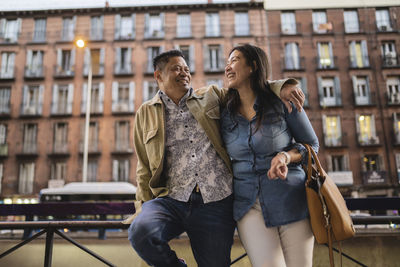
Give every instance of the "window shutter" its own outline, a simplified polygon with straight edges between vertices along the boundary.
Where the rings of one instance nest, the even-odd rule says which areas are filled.
[[[51,110],[51,114],[57,114],[58,102],[58,84],[54,84],[53,86],[52,103]]]
[[[0,38],[4,38],[5,33],[6,29],[6,25],[7,23],[6,19],[2,18],[4,19],[0,19]]]
[[[349,164],[350,166],[349,162],[349,158],[347,154],[346,154],[344,155],[343,156],[343,163],[344,171],[349,171],[351,170]]]
[[[337,105],[341,105],[342,103],[341,94],[341,90],[339,77],[336,76],[334,79],[335,91],[335,95],[336,103]]]
[[[5,124],[0,124],[0,144],[6,144],[6,137],[7,129]],[[1,178],[1,174],[0,176]]]
[[[147,72],[149,73],[153,72],[152,69],[153,69],[152,62],[152,47],[148,47],[147,50]]]
[[[194,45],[190,45],[189,48],[189,59],[190,65],[189,67],[191,72],[194,72],[195,70],[195,52]]]
[[[75,37],[75,32],[76,26],[77,16],[73,16],[71,26],[71,34],[73,34],[69,37],[71,38],[70,41],[72,41]]]
[[[368,103],[371,104],[372,104],[372,98],[370,85],[369,76],[366,76],[366,86],[368,98]]]
[[[126,160],[124,162],[124,181],[127,182],[129,181],[129,162],[130,161]]]
[[[151,37],[151,33],[149,31],[150,16],[147,12],[147,14],[145,14],[145,22],[144,33],[144,37],[147,38]]]
[[[59,49],[57,49],[57,67],[56,71],[57,73],[60,69],[61,71],[62,59],[62,51],[59,47]]]
[[[355,41],[351,41],[349,46],[350,54],[351,67],[356,67],[357,65],[356,50],[355,45],[356,47],[356,43]]]
[[[26,59],[26,68],[25,75],[28,74],[28,75],[33,72],[32,65],[32,59],[33,51],[31,50],[27,50]]]
[[[82,96],[81,109],[81,113],[85,114],[86,112],[87,96],[88,84],[86,83],[85,82],[82,86]]]
[[[29,104],[29,100],[28,87],[27,85],[24,85],[23,90],[24,94],[23,95],[23,109],[22,114],[26,113],[25,112],[25,108],[27,108]]]
[[[103,113],[104,105],[104,91],[105,87],[104,82],[100,82],[102,83],[99,83],[99,100],[98,107],[99,113]]]
[[[301,80],[301,88],[305,96],[305,104],[303,105],[308,106],[309,106],[309,98],[308,94],[307,81],[306,77],[302,77]]]
[[[134,101],[136,100],[134,100],[135,92],[135,84],[134,82],[130,82],[129,85],[129,110],[130,112],[134,112],[135,105]]]
[[[341,117],[340,116],[336,116],[337,120],[337,124],[336,127],[337,127],[339,136],[337,137],[341,139],[341,142],[343,142],[342,137],[341,121]]]
[[[91,64],[91,52],[89,48],[87,46],[84,51],[85,51],[84,54],[84,75],[88,75],[89,69],[89,64]]]
[[[121,70],[120,71],[121,59],[121,49],[122,48],[118,47],[116,48],[115,49],[115,61],[114,72],[115,74],[119,74]]]
[[[120,39],[121,25],[121,15],[117,14],[116,16],[115,14],[115,28],[114,39],[116,40]]]
[[[132,68],[132,49],[130,46],[127,51],[126,57],[128,57],[125,60],[125,66],[126,64],[125,68],[129,74],[130,72],[131,74]]]
[[[148,81],[144,81],[143,84],[143,102],[147,101],[149,98],[149,83]]]
[[[334,58],[333,53],[332,44],[331,42],[327,43],[329,44],[329,56],[331,60],[331,62],[330,66],[333,67],[335,66]]]
[[[327,164],[327,168],[328,172],[331,171],[329,172],[333,172],[332,158],[331,155],[327,155],[326,158]]]
[[[375,115],[371,115],[371,135],[374,137],[378,137],[376,132],[375,121]]]
[[[39,88],[39,103],[37,103],[38,106],[36,107],[37,109],[38,114],[40,115],[42,114],[43,102],[44,89],[44,85],[40,85]]]
[[[131,15],[132,25],[132,29],[131,31],[132,35],[132,39],[133,39],[135,38],[136,30],[135,16],[136,18],[135,14],[133,14]]]
[[[69,70],[73,72],[75,67],[74,65],[75,63],[75,49],[72,49],[71,51],[70,64],[71,68],[70,66],[71,69]]]
[[[357,77],[353,75],[352,78],[353,89],[355,101],[358,101],[356,100],[357,98],[357,83],[358,85],[357,81]]]
[[[68,84],[68,88],[67,103],[67,112],[68,114],[72,114],[73,97],[74,91],[74,84],[70,83],[72,84]]]
[[[319,98],[320,102],[320,106],[324,106],[325,104],[323,91],[322,82],[322,78],[320,77],[317,78],[318,88]]]
[[[17,26],[16,27],[18,32],[17,33],[17,37],[16,35],[17,39],[20,33],[21,33],[22,21],[20,18],[18,18],[16,24],[17,22]]]
[[[117,111],[117,106],[119,105],[118,100],[118,82],[114,81],[113,83],[112,81],[112,110],[113,112]]]
[[[160,13],[159,16],[160,16],[161,26],[161,32],[160,32],[158,37],[163,38],[165,35],[165,13]]]
[[[116,182],[118,181],[118,169],[119,165],[118,160],[113,160],[113,181]]]
[[[224,56],[224,47],[223,45],[219,45],[218,58],[218,70],[223,70],[224,66],[224,61],[225,63]]]
[[[100,63],[99,74],[103,75],[104,74],[104,70],[105,54],[105,48],[101,48],[100,51]]]
[[[363,60],[364,66],[369,66],[369,60],[368,53],[367,44],[365,40],[363,40],[362,42],[361,40],[361,45]]]
[[[10,76],[10,77],[14,77],[15,73],[14,73],[15,57],[16,54],[14,53],[9,53],[9,56],[8,61],[9,59],[8,71],[7,71]]]
[[[327,131],[326,123],[327,117],[326,115],[322,115],[322,122],[324,137],[324,141],[326,141],[328,132]]]

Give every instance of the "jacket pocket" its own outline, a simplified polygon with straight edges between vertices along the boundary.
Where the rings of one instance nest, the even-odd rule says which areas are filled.
[[[144,139],[144,143],[147,144],[148,144],[149,141],[156,136],[158,129],[156,128],[157,129],[153,129],[145,132]]]
[[[206,111],[206,114],[209,118],[218,120],[219,118],[220,120],[220,109],[219,105],[217,105],[212,107]]]

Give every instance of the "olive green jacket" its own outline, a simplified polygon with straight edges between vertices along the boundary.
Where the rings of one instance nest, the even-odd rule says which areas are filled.
[[[168,196],[168,191],[166,184],[166,180],[161,176],[163,168],[165,145],[165,113],[164,104],[157,93],[152,99],[142,104],[136,113],[134,131],[134,142],[136,154],[138,159],[136,173],[137,188],[135,205],[136,213],[124,222],[131,223],[136,215],[140,212],[142,203],[157,197]],[[187,105],[190,112],[199,123],[204,130],[212,145],[232,173],[230,160],[222,141],[219,122],[220,116],[220,107],[227,91],[226,89],[220,89],[213,85],[196,90],[187,100]],[[285,79],[277,81],[271,83],[271,87],[275,94],[279,96],[280,91],[283,85],[290,80]],[[291,83],[295,80],[290,79]]]

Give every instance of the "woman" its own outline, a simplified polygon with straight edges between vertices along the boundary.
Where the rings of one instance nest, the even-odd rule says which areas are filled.
[[[305,112],[298,112],[294,106],[291,114],[270,89],[267,79],[268,61],[265,52],[259,48],[248,44],[236,47],[231,52],[225,71],[229,89],[221,119],[221,131],[228,152],[232,160],[234,176],[234,217],[238,224],[239,235],[253,266],[258,267],[272,266],[276,267],[289,266],[312,266],[312,256],[314,240],[309,221],[304,184],[306,176],[301,166],[305,159],[306,149],[299,143],[309,143],[316,152],[319,146],[317,138]]]

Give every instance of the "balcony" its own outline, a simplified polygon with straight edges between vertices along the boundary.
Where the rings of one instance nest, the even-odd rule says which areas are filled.
[[[347,25],[344,22],[343,25],[344,30],[345,28],[345,33],[348,34],[352,34],[363,33],[364,31],[364,23],[359,21],[349,21]]]
[[[288,23],[284,24],[279,24],[279,26],[281,30],[281,35],[297,35],[301,34],[301,23]]]
[[[351,56],[349,57],[350,63],[349,61],[350,67],[350,68],[355,69],[361,69],[370,68],[369,59],[368,55],[362,55],[361,58],[355,56]]]
[[[101,153],[101,147],[98,142],[98,140],[89,140],[88,149],[88,154],[93,155],[100,155]],[[79,153],[83,154],[84,150],[84,143],[82,139],[79,144]]]
[[[131,62],[127,63],[126,62],[123,66],[120,64],[114,63],[114,76],[132,76],[135,72],[135,64]],[[153,67],[151,63],[151,73],[153,73]],[[147,71],[147,68],[146,69]]]
[[[24,143],[22,144],[22,148],[18,154],[17,155],[22,157],[27,156],[37,156],[38,154],[37,148],[37,144],[36,142],[34,143]]]
[[[130,103],[129,100],[121,100],[117,101],[113,101],[112,104],[112,113],[117,114],[130,114],[134,112],[134,103]]]
[[[1,32],[2,34],[0,38],[0,44],[14,44],[18,42],[19,34],[18,30],[13,30],[11,31],[4,29],[6,32]],[[0,30],[1,31],[3,31],[3,29],[1,29]]]
[[[63,31],[59,32],[60,36],[60,42],[73,42],[75,38],[75,33],[73,31],[67,30],[61,30]]]
[[[22,102],[20,112],[20,116],[32,117],[36,117],[41,116],[42,110],[42,103],[35,103],[31,105],[28,105]]]
[[[221,63],[217,62],[217,65],[205,64],[204,67],[204,72],[207,73],[223,73],[225,70],[225,66]]]
[[[311,23],[311,30],[313,33],[314,34],[333,34],[333,23],[331,22],[327,22],[325,23],[317,24]]]
[[[342,135],[336,138],[334,137],[328,138],[324,133],[324,143],[325,147],[330,148],[337,148],[348,147],[348,140],[347,135],[346,133],[342,133]]]
[[[11,81],[15,79],[15,73],[17,73],[17,68],[14,66],[13,68],[9,68],[5,71],[0,71],[0,80],[7,80]]]
[[[337,69],[336,64],[335,64],[337,61],[337,57],[332,57],[332,56],[329,58],[317,56],[315,60],[317,65],[317,70],[330,70]]]
[[[49,154],[53,155],[54,156],[68,156],[70,152],[69,151],[68,143],[65,143],[57,142],[53,144],[53,148],[51,152]]]
[[[25,70],[24,75],[25,79],[42,79],[44,78],[45,68],[46,67],[42,66],[35,68],[31,68],[27,66],[25,66]]]
[[[386,92],[385,94],[387,99],[387,104],[390,105],[400,105],[400,93],[397,92],[393,93],[389,94],[391,93]]]
[[[100,77],[104,76],[104,64],[102,63],[100,64],[92,64],[92,73],[93,77]],[[88,75],[89,70],[89,66],[86,64],[85,63],[84,70],[84,76],[87,77]]]
[[[369,137],[367,136],[361,136],[358,132],[357,137],[358,135],[358,142],[360,146],[380,146],[381,144],[379,138],[379,133],[378,133],[374,136]]]
[[[116,144],[115,149],[112,153],[112,154],[127,155],[133,154],[133,149],[129,143],[129,141],[119,141],[117,140]]]
[[[387,33],[396,32],[396,24],[389,20],[377,20],[376,23],[376,29],[378,33]]]
[[[51,105],[51,115],[54,116],[68,116],[72,114],[72,102],[52,102]]]
[[[245,23],[242,24],[236,25],[235,26],[235,37],[247,37],[251,35],[250,25]]]
[[[93,41],[101,41],[105,38],[103,38],[104,34],[104,30],[103,27],[91,27],[90,32],[90,40]]]
[[[8,144],[6,143],[4,144],[0,144],[0,157],[7,157],[8,155]]]
[[[75,73],[74,72],[74,66],[70,66],[69,68],[64,68],[63,66],[57,65],[54,68],[54,77],[57,78],[69,78],[73,77]]]
[[[366,96],[356,96],[354,92],[353,94],[354,100],[354,105],[357,106],[372,106],[376,105],[376,92],[368,92],[370,93]]]
[[[385,68],[400,68],[400,61],[399,56],[393,53],[394,54],[387,53],[386,55],[382,56],[381,57],[382,67]]]
[[[331,107],[341,107],[342,105],[342,101],[340,97],[322,97],[320,100],[320,105],[322,108]]]
[[[364,184],[365,185],[377,185],[384,184],[388,183],[388,176],[386,171],[378,170],[374,171],[363,171],[361,172]]]
[[[46,31],[44,30],[39,30],[35,31],[31,33],[31,37],[32,43],[45,43],[47,42],[46,37]]]
[[[99,101],[92,101],[90,107],[90,114],[95,115],[99,115],[103,113],[103,103]],[[86,101],[82,101],[81,104],[81,114],[84,115],[85,115],[86,111]]]
[[[134,40],[135,38],[135,28],[133,27],[118,27],[120,28],[116,28],[115,31],[114,40]],[[146,36],[145,38],[147,38]]]
[[[8,101],[7,103],[2,103],[0,106],[0,116],[4,118],[4,117],[8,117],[12,114],[10,114],[11,110],[11,104],[9,100]]]
[[[304,71],[305,69],[305,58],[303,57],[299,57],[301,58],[285,58],[285,59],[281,61],[283,71]]]

